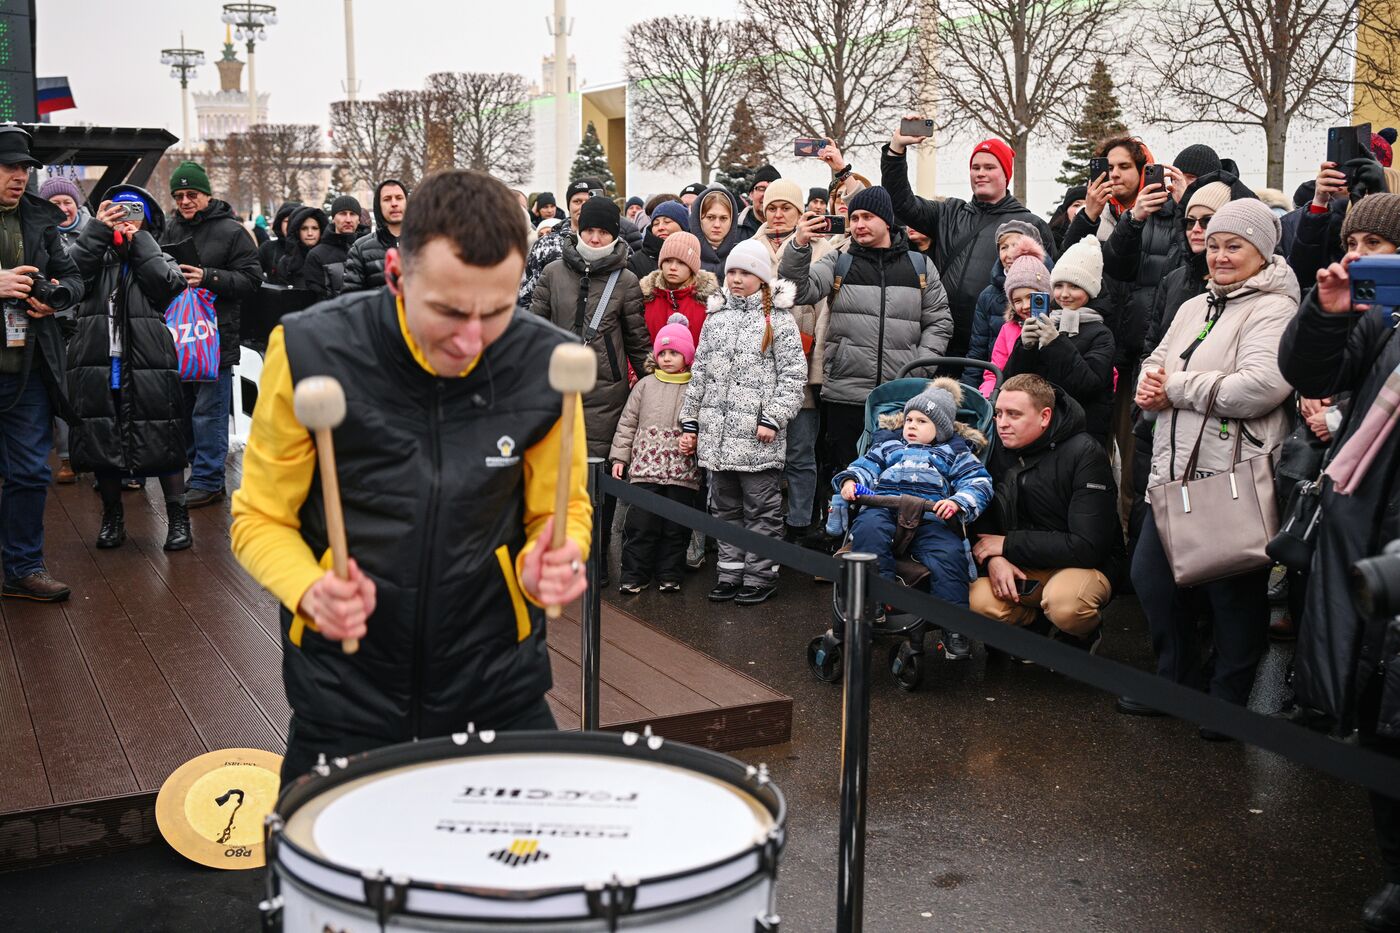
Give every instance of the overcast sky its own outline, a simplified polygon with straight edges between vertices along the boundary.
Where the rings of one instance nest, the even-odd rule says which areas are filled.
[[[222,0],[37,0],[39,76],[69,76],[78,109],[55,114],[54,122],[163,127],[180,134],[180,87],[160,61],[160,49],[178,46],[183,28],[187,47],[202,49],[210,65],[201,69],[190,90],[218,90],[218,71],[211,65],[223,52]],[[554,51],[546,26],[554,0],[355,0],[356,66],[363,97],[398,88],[419,88],[427,75],[437,71],[514,71],[538,83],[541,57]],[[344,0],[286,0],[277,4],[279,20],[256,50],[258,92],[270,91],[269,116],[272,121],[327,124],[329,103],[344,98],[345,54]],[[587,86],[610,83],[623,78],[623,33],[628,25],[650,17],[696,11],[696,0],[649,0],[642,4],[613,0],[570,0],[569,11],[575,22],[569,50],[577,59],[580,82]],[[735,16],[739,0],[706,0],[703,13],[712,16]],[[242,43],[236,43],[240,60],[247,57]]]

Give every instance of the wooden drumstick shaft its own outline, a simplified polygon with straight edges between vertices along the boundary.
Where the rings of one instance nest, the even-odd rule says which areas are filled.
[[[552,531],[549,547],[552,551],[563,547],[567,538],[567,529],[569,514],[571,475],[574,443],[575,411],[578,404],[579,392],[563,392],[561,422],[561,442]],[[563,606],[552,604],[546,607],[547,619],[556,619],[561,616]]]
[[[333,571],[339,579],[348,580],[348,551],[331,428],[318,428],[315,432],[318,453],[327,532],[332,555]],[[342,651],[347,654],[355,654],[359,649],[359,640],[355,638],[342,639]]]

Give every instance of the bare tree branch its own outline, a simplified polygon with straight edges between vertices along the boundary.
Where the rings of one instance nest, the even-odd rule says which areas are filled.
[[[425,90],[432,99],[436,118],[450,129],[454,164],[491,173],[509,182],[524,182],[533,172],[533,121],[524,77],[513,73],[446,72],[429,75]]]
[[[912,48],[916,44],[915,15],[907,0],[815,0],[796,8],[787,0],[744,0],[745,35],[766,37],[778,50],[753,59],[752,79],[754,92],[751,102],[762,120],[778,133],[832,138],[842,149],[872,143],[887,134],[892,122],[918,98],[918,75]]]
[[[401,159],[399,141],[389,130],[390,117],[386,107],[381,101],[339,101],[331,104],[331,116],[332,138],[342,151],[354,179],[372,190],[379,181],[391,176],[398,167]]]
[[[940,131],[971,123],[1009,142],[1016,154],[1013,176],[1016,196],[1024,200],[1027,180],[1027,153],[1032,136],[1062,137],[1078,120],[1095,60],[1116,56],[1110,25],[1124,10],[1119,0],[925,0],[921,26],[935,30],[934,42],[919,44],[920,68],[932,76],[941,106],[938,116]]]
[[[747,88],[744,61],[750,54],[749,45],[735,22],[688,16],[673,16],[647,20],[630,27],[626,34],[626,72],[632,104],[629,131],[632,149],[641,162],[651,168],[682,167],[698,162],[702,179],[708,180],[730,142],[730,118]]]

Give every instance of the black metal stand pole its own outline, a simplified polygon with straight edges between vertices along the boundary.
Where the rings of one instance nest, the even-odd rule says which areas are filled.
[[[836,930],[840,933],[860,933],[863,926],[863,886],[869,735],[871,629],[867,613],[867,576],[877,559],[873,554],[852,552],[843,555],[842,580],[845,595],[844,682],[842,711],[839,862],[838,867],[838,912]]]
[[[599,730],[599,700],[601,633],[601,606],[602,588],[599,584],[605,569],[602,564],[603,538],[610,530],[602,528],[603,514],[603,495],[600,482],[605,461],[599,458],[588,458],[588,489],[593,512],[590,553],[587,563],[588,586],[582,606],[580,667],[581,671],[581,729],[585,731]]]

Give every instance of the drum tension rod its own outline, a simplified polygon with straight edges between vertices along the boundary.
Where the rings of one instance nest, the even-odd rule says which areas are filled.
[[[375,874],[363,873],[364,892],[366,904],[374,910],[378,919],[381,933],[386,929],[389,918],[403,909],[407,900],[409,879],[405,877],[390,878],[381,871]]]
[[[586,899],[591,916],[606,919],[609,933],[617,933],[619,916],[625,913],[631,913],[635,906],[637,882],[625,883],[616,874],[607,884],[595,883],[588,886],[586,890]]]
[[[264,843],[265,865],[264,874],[266,898],[258,904],[262,917],[262,930],[266,933],[281,933],[282,926],[281,919],[283,899],[280,895],[280,885],[275,868],[278,842],[285,823],[275,811],[269,813],[264,821]]]

